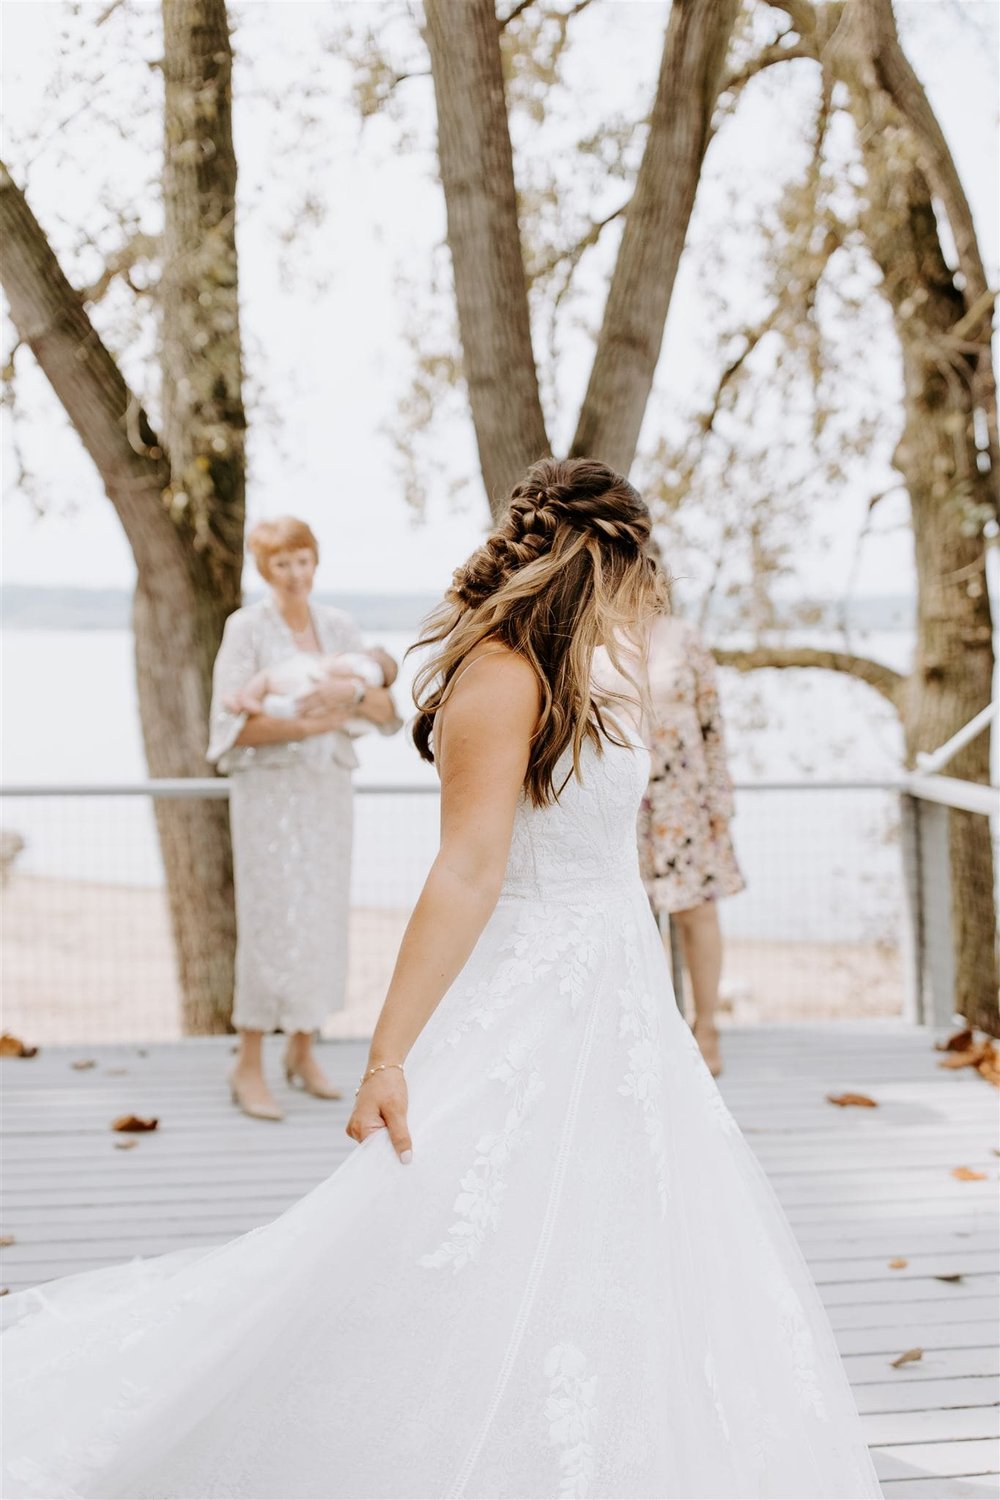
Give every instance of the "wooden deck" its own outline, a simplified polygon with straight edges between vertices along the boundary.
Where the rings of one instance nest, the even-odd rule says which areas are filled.
[[[996,1091],[973,1073],[940,1071],[927,1033],[871,1022],[729,1031],[724,1094],[781,1198],[830,1311],[888,1500],[995,1500],[998,1493],[998,1267]],[[12,1289],[81,1269],[188,1244],[219,1242],[273,1217],[330,1172],[352,1147],[343,1132],[348,1107],[294,1095],[282,1126],[249,1121],[231,1106],[220,1081],[231,1044],[226,1038],[148,1047],[47,1048],[35,1058],[3,1060],[3,1233],[15,1239],[4,1252],[4,1282]],[[109,1121],[124,1112],[157,1115],[161,1126],[131,1149],[116,1149]],[[363,1060],[361,1043],[331,1043],[324,1050],[330,1073],[352,1085]],[[880,1103],[878,1109],[836,1109],[824,1095],[845,1090],[866,1092]],[[923,1357],[896,1370],[890,1361],[917,1346]],[[983,1180],[956,1180],[959,1166],[986,1174]],[[71,1062],[89,1056],[97,1066],[78,1072]]]

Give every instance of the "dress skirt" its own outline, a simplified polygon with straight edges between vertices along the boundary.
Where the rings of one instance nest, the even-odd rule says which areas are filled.
[[[319,768],[306,765],[246,767],[230,774],[230,808],[237,919],[236,981],[233,1023],[236,1028],[265,1031],[312,1032],[345,1003],[353,814],[351,770],[336,763]]]

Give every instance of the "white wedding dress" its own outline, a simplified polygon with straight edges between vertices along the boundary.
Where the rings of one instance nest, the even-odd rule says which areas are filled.
[[[17,1323],[6,1335],[6,1497],[68,1497],[275,1500],[500,1500],[576,1497],[658,1500],[863,1500],[881,1495],[823,1307],[773,1193],[725,1106],[671,997],[667,965],[638,875],[634,819],[649,767],[642,748],[585,749],[582,781],[571,781],[554,807],[519,807],[504,892],[474,953],[412,1051],[408,1065],[414,1161],[400,1166],[384,1131],[368,1139],[337,1172],[275,1221],[219,1248],[179,1253],[68,1279],[12,1299]]]

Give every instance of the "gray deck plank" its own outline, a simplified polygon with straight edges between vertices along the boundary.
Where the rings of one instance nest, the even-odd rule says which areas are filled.
[[[726,1034],[723,1093],[780,1198],[828,1308],[889,1500],[996,1500],[1000,1353],[997,1347],[996,1093],[975,1074],[940,1070],[928,1034],[893,1022],[739,1029]],[[5,1253],[4,1279],[12,1288],[142,1253],[224,1241],[274,1217],[339,1166],[353,1148],[344,1134],[352,1089],[366,1053],[364,1043],[327,1043],[323,1060],[348,1097],[332,1104],[281,1092],[289,1113],[280,1128],[249,1121],[231,1107],[221,1081],[232,1051],[231,1037],[149,1046],[47,1048],[35,1058],[0,1061],[4,1089],[2,1231],[16,1237]],[[159,1116],[160,1127],[130,1150],[117,1150],[109,1122],[125,1111]],[[838,1109],[824,1096],[850,1090],[878,1099],[875,1110]],[[923,1359],[894,1370],[891,1358],[919,1345]],[[982,1182],[958,1182],[951,1172],[964,1165],[987,1174]],[[269,1045],[269,1066],[276,1077],[279,1038]],[[81,1072],[69,1064],[90,1057],[97,1065]]]

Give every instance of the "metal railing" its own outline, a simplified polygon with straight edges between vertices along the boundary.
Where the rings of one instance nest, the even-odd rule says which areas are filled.
[[[944,1024],[951,1018],[947,827],[950,807],[988,816],[996,812],[993,790],[914,774],[895,780],[738,782],[733,840],[747,879],[747,892],[720,904],[727,951],[722,994],[732,1014],[740,1021],[892,1014]],[[224,778],[101,785],[19,785],[0,788],[0,822],[24,840],[7,880],[3,942],[4,1026],[37,1041],[157,1040],[179,1035],[179,999],[153,813],[154,798],[217,799],[229,796]],[[363,1035],[377,1011],[405,921],[437,845],[437,785],[428,782],[357,783],[348,1007],[323,1028],[330,1035]]]

